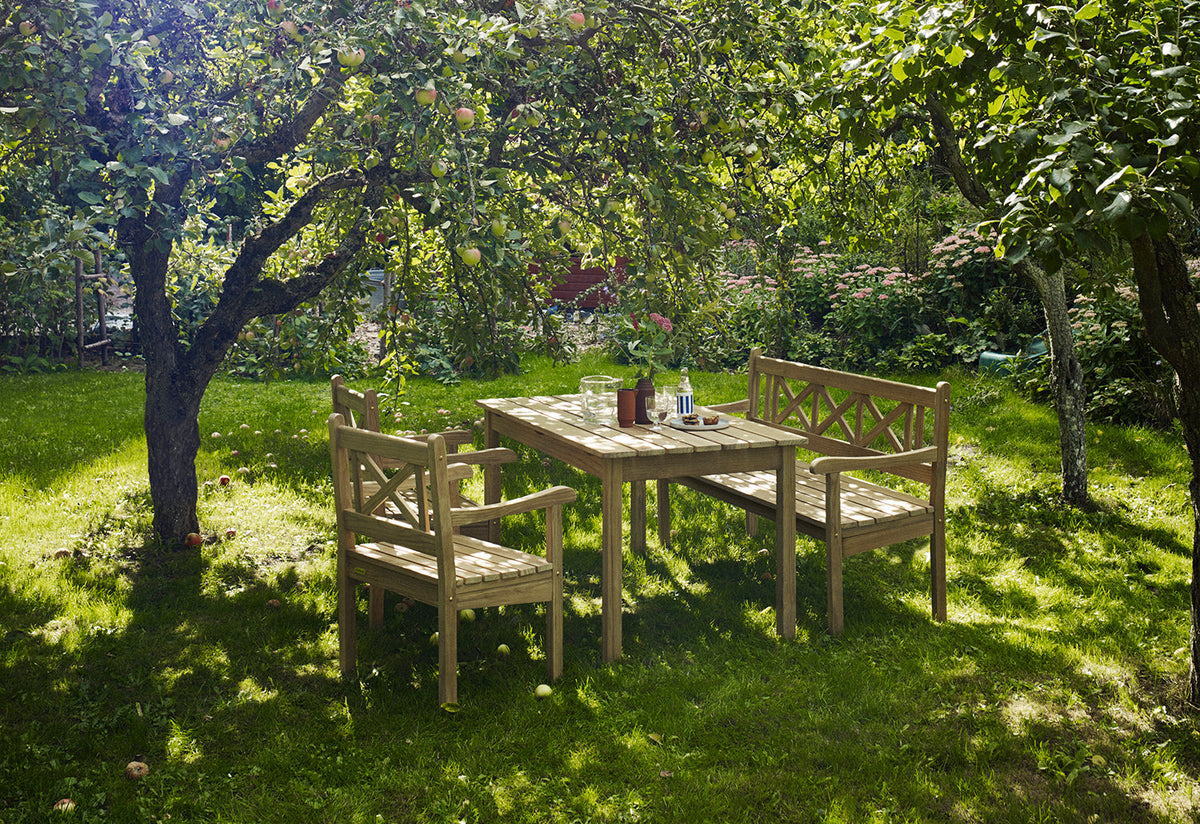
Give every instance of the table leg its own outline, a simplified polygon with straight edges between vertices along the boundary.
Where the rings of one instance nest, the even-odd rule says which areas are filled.
[[[484,465],[484,483],[485,503],[495,503],[500,501],[502,489],[501,484],[500,465],[495,463],[489,463]],[[497,448],[500,444],[500,438],[493,425],[495,416],[491,410],[485,410],[485,448]],[[498,544],[500,535],[500,524],[499,519],[494,519],[488,522],[488,540]]]
[[[602,660],[606,663],[619,659],[622,654],[622,539],[623,473],[620,464],[614,461],[607,461],[604,467],[602,477],[602,544],[601,577],[602,621],[601,646]]]
[[[669,547],[671,543],[670,536],[670,481],[666,479],[658,479],[656,483],[656,504],[659,544],[664,549]]]
[[[795,450],[792,446],[780,449],[780,460],[777,472],[776,529],[776,601],[777,635],[789,640],[795,638],[796,622],[796,584],[795,509],[796,494],[795,479]]]
[[[630,483],[631,503],[630,521],[631,529],[631,552],[642,556],[646,555],[646,529],[647,525],[646,510],[646,481],[633,481]]]

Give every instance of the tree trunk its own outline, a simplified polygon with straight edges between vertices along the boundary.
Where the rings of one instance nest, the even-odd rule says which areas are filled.
[[[1051,275],[1026,259],[1015,265],[1015,269],[1034,285],[1040,296],[1050,338],[1051,380],[1059,426],[1062,475],[1062,499],[1069,505],[1082,507],[1089,503],[1087,483],[1088,466],[1086,434],[1086,395],[1081,368],[1076,354],[1066,301],[1065,283],[1061,270]],[[954,125],[938,97],[930,94],[925,101],[939,155],[964,197],[975,206],[990,215],[998,215],[1001,201],[985,188],[963,159]]]
[[[1086,395],[1081,364],[1078,359],[1066,301],[1065,281],[1061,273],[1049,274],[1036,265],[1024,261],[1015,268],[1035,285],[1042,303],[1050,341],[1051,381],[1059,424],[1063,501],[1072,506],[1083,507],[1090,503],[1087,483],[1088,475],[1088,459],[1086,433]]]
[[[1150,342],[1175,370],[1177,410],[1185,443],[1192,465],[1192,476],[1189,487],[1193,516],[1193,535],[1190,628],[1189,703],[1200,707],[1200,575],[1200,311],[1181,248],[1175,238],[1169,235],[1157,241],[1147,232],[1131,242],[1139,302]]]

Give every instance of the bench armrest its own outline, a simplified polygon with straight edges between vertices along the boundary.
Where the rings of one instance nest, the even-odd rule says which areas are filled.
[[[860,470],[885,469],[898,466],[932,462],[937,460],[939,453],[938,447],[930,446],[918,450],[914,450],[892,455],[846,457],[830,456],[818,457],[811,462],[809,471],[815,474],[829,474],[837,472]]]
[[[577,494],[574,489],[564,486],[557,486],[507,501],[466,508],[456,508],[451,510],[451,525],[457,527],[491,520],[513,514],[525,513],[552,506],[570,503],[576,500]]]
[[[747,398],[742,400],[720,404],[706,404],[704,408],[720,413],[744,413],[749,411],[750,402]]]

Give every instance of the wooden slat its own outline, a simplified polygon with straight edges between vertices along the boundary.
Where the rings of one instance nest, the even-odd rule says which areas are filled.
[[[933,509],[929,503],[918,498],[843,474],[842,479],[842,526],[847,529],[855,529],[931,513]],[[737,496],[753,498],[764,506],[773,506],[775,499],[775,474],[767,472],[750,472],[703,476],[695,480],[711,487],[720,487]],[[796,503],[797,517],[815,525],[825,523],[825,487],[823,478],[808,472],[806,463],[798,462],[796,477]]]

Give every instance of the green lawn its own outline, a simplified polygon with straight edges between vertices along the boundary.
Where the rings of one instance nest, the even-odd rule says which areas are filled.
[[[208,542],[197,552],[143,550],[149,515],[139,375],[90,373],[0,378],[0,823],[52,820],[214,822],[1176,822],[1200,818],[1200,725],[1184,705],[1192,527],[1186,456],[1178,434],[1105,426],[1089,432],[1095,512],[1062,510],[1055,503],[1058,461],[1055,416],[991,382],[955,373],[949,518],[949,623],[929,618],[927,543],[918,541],[846,563],[846,633],[835,641],[824,633],[824,551],[804,539],[798,546],[799,630],[792,643],[774,637],[771,529],[748,539],[738,512],[681,490],[673,503],[675,549],[665,552],[651,534],[647,556],[626,558],[623,661],[599,663],[599,483],[520,446],[521,465],[505,469],[508,493],[564,482],[581,494],[566,516],[566,672],[546,701],[532,695],[544,676],[540,607],[483,610],[461,629],[458,713],[437,708],[433,610],[390,604],[382,631],[362,631],[358,683],[340,681],[336,660],[334,565],[327,447],[328,383],[216,381],[202,411],[201,482],[231,474],[230,486],[203,485],[200,516]],[[532,360],[521,376],[449,387],[417,379],[389,412],[388,426],[415,430],[474,423],[478,397],[570,391],[584,373],[629,371],[591,356],[567,368]],[[693,377],[699,403],[732,400],[745,389],[739,376],[698,374]],[[505,534],[513,544],[536,546],[535,523],[518,519]],[[123,776],[131,759],[150,765],[143,780]],[[51,811],[66,796],[77,804],[72,814]]]

